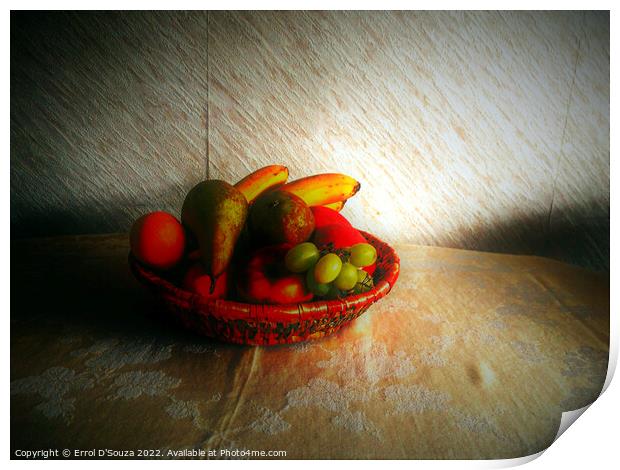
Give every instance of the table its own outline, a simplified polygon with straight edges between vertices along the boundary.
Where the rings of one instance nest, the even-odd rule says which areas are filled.
[[[52,448],[90,451],[156,449],[159,457],[169,457],[168,451],[211,450],[217,458],[236,458],[232,450],[286,451],[286,458],[488,459],[526,456],[546,448],[556,436],[562,411],[580,408],[596,399],[603,385],[607,370],[609,335],[609,276],[539,257],[505,255],[409,245],[395,246],[402,262],[400,279],[390,294],[349,326],[329,338],[291,346],[247,347],[218,343],[179,328],[149,291],[132,278],[127,264],[128,236],[120,234],[11,241],[11,450]]]

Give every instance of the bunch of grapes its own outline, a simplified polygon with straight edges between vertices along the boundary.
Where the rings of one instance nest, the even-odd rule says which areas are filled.
[[[331,251],[327,250],[321,251],[312,243],[306,242],[295,246],[288,251],[285,257],[285,264],[288,270],[295,273],[306,273],[306,287],[316,296],[334,299],[350,293],[365,293],[373,287],[372,277],[362,269],[375,263],[377,256],[376,248],[367,243],[359,243],[348,248]]]

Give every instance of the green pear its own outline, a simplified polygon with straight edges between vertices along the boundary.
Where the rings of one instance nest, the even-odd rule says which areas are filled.
[[[217,278],[225,271],[231,260],[237,240],[244,226],[248,211],[248,204],[244,195],[233,186],[223,180],[206,180],[193,187],[187,195],[183,204],[181,217],[183,223],[194,235],[200,248],[202,260],[206,273],[210,275],[213,287]]]

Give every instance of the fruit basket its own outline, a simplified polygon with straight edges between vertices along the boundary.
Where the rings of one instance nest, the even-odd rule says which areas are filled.
[[[373,276],[374,287],[367,292],[334,300],[326,300],[284,305],[255,304],[219,299],[208,300],[197,294],[178,287],[141,263],[130,253],[129,263],[135,277],[154,291],[167,307],[170,313],[189,329],[203,335],[227,342],[252,345],[270,345],[292,343],[319,338],[333,333],[362,314],[374,303],[389,293],[399,276],[400,262],[396,253],[389,245],[370,234],[361,232],[370,244],[374,246],[377,252],[377,265]]]

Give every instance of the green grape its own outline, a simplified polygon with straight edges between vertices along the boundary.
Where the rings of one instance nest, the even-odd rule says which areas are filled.
[[[374,285],[373,281],[372,276],[365,271],[361,269],[357,271],[357,282],[354,288],[354,291],[356,294],[368,292]]]
[[[377,255],[376,249],[371,245],[367,243],[359,243],[352,246],[350,250],[351,255],[349,261],[351,263],[356,266],[360,268],[372,265],[376,261]]]
[[[328,284],[329,288],[329,290],[325,297],[330,300],[334,300],[340,298],[342,294],[340,290],[333,284]]]
[[[344,291],[348,291],[352,289],[356,284],[358,280],[357,268],[352,264],[347,262],[342,265],[340,272],[337,277],[334,281],[334,285],[340,290]]]
[[[327,284],[333,282],[340,272],[342,266],[342,262],[336,254],[328,253],[319,259],[314,268],[314,274],[316,282],[322,284]]]
[[[308,269],[306,277],[306,285],[309,291],[318,296],[324,296],[328,293],[330,288],[330,284],[325,284],[317,283],[314,276],[314,269]]]
[[[302,273],[308,270],[315,265],[319,258],[319,251],[313,243],[307,242],[296,245],[288,251],[285,256],[285,265],[288,270],[294,273]]]

